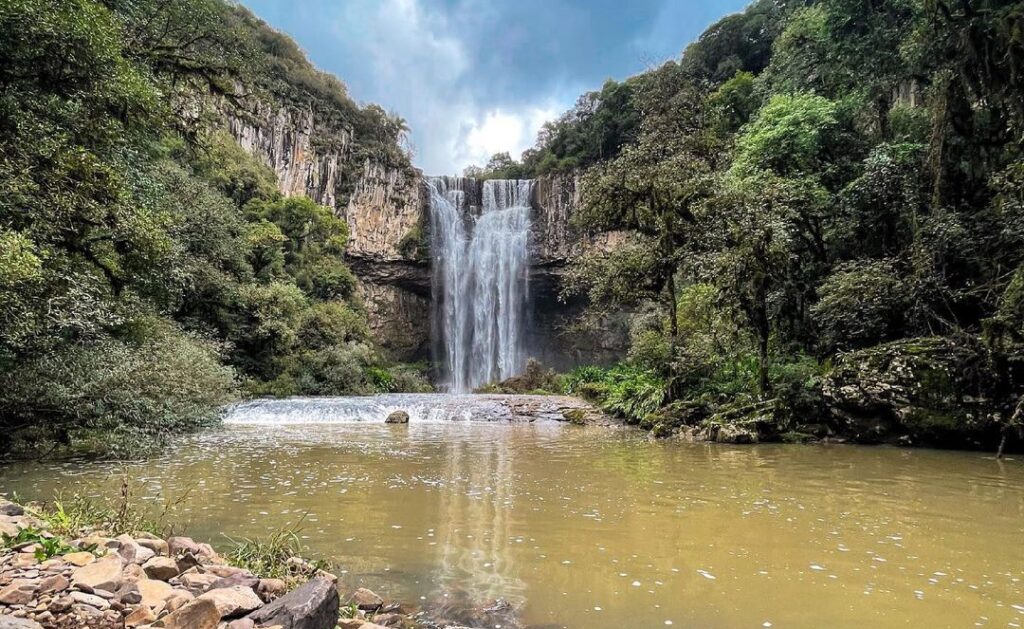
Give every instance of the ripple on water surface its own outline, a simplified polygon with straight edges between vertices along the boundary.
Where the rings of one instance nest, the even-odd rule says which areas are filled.
[[[726,447],[651,443],[631,432],[560,425],[416,421],[404,427],[375,423],[286,423],[236,424],[182,440],[167,455],[127,465],[144,498],[154,501],[192,491],[184,516],[192,534],[228,543],[222,532],[233,537],[261,535],[304,517],[301,535],[314,553],[337,561],[348,584],[379,588],[394,598],[428,601],[467,596],[480,600],[501,596],[522,607],[526,622],[580,628],[635,626],[766,627],[1012,627],[1024,620],[1024,466],[1018,461],[997,462],[984,455],[880,448],[789,446]],[[17,465],[0,470],[2,488],[28,498],[48,498],[58,489],[93,495],[111,494],[118,483],[121,466],[99,463]]]

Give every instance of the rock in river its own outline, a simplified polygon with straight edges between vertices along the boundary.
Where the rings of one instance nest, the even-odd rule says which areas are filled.
[[[398,410],[391,413],[386,419],[385,423],[390,424],[405,424],[409,423],[409,416],[408,412],[402,410]]]

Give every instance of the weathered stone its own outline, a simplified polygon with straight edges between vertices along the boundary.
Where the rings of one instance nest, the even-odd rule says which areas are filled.
[[[401,410],[397,410],[388,415],[384,423],[391,424],[405,424],[409,423],[409,416],[408,412]]]
[[[383,604],[383,599],[371,590],[364,588],[359,588],[352,594],[351,601],[357,605],[360,610],[367,611],[374,611],[380,608]]]
[[[131,537],[125,534],[120,536],[115,540],[118,544],[117,551],[127,563],[131,563],[142,564],[154,557],[156,553],[154,551],[139,544]]]
[[[259,579],[250,575],[240,574],[236,574],[231,576],[220,578],[212,583],[209,588],[210,590],[228,588],[238,586],[242,586],[253,590],[258,587]]]
[[[151,580],[141,580],[135,584],[134,589],[137,590],[140,596],[140,603],[145,606],[152,608],[164,603],[175,591],[173,587],[163,581]]]
[[[99,610],[104,610],[109,608],[110,604],[106,599],[100,596],[79,591],[73,591],[70,595],[73,601],[90,606]]]
[[[139,606],[126,616],[124,620],[125,627],[135,627],[141,625],[146,625],[154,622],[157,618],[154,612],[148,606]]]
[[[72,573],[72,584],[81,585],[94,589],[98,588],[112,591],[116,591],[122,583],[122,561],[120,556],[114,552],[93,562],[78,568]]]
[[[169,596],[165,602],[165,609],[170,612],[178,609],[196,598],[189,592],[182,590],[174,590],[174,592]]]
[[[210,565],[205,567],[206,572],[217,575],[218,577],[225,578],[231,577],[239,575],[251,577],[253,576],[250,571],[237,567],[225,565]]]
[[[0,498],[0,515],[9,516],[23,516],[25,512],[22,506],[12,502]]]
[[[186,604],[155,623],[154,627],[161,627],[165,629],[215,629],[220,621],[220,615],[215,604],[211,601],[197,599]]]
[[[40,582],[38,592],[41,594],[45,594],[65,590],[70,587],[70,581],[64,576],[59,574],[45,578]]]
[[[13,566],[17,568],[27,568],[37,566],[39,562],[36,556],[32,553],[17,553],[14,557]]]
[[[230,618],[242,615],[261,607],[262,602],[252,589],[241,585],[232,587],[213,589],[198,597],[198,600],[212,600],[217,608],[221,618]]]
[[[191,594],[198,595],[206,591],[220,578],[215,575],[207,573],[187,573],[182,575],[178,578],[182,584]]]
[[[287,585],[283,580],[277,579],[260,579],[256,591],[263,601],[268,602],[272,601],[287,593]]]
[[[255,611],[248,617],[260,626],[280,625],[288,629],[333,629],[337,620],[340,603],[336,588],[326,579],[314,578],[298,588]]]
[[[152,550],[156,555],[163,556],[169,555],[169,546],[167,542],[161,539],[147,538],[136,538],[136,543],[141,546]]]
[[[241,619],[236,619],[228,623],[227,629],[254,629],[255,623],[251,619],[247,618],[239,618]]]
[[[83,551],[81,552],[75,552],[66,554],[62,557],[64,562],[80,567],[94,562],[96,558],[92,553]]]
[[[180,536],[173,537],[169,537],[167,541],[170,555],[177,555],[187,552],[195,555],[199,555],[199,545],[191,538]]]
[[[173,558],[162,556],[158,556],[150,559],[142,565],[142,569],[149,578],[163,581],[167,581],[179,575],[177,562]]]
[[[7,605],[25,605],[32,601],[36,590],[39,585],[39,581],[31,579],[15,578],[7,586],[0,590],[0,603]]]
[[[0,615],[0,629],[43,629],[43,627],[36,621],[24,618],[17,618],[5,615]]]

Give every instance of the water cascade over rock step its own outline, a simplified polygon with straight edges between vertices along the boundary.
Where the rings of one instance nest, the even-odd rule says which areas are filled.
[[[283,399],[261,399],[241,403],[228,408],[223,421],[228,424],[275,424],[384,423],[388,417],[399,411],[407,413],[409,423],[476,421],[487,422],[519,422],[552,421],[578,423],[610,423],[600,411],[580,399],[564,396],[473,394],[459,395],[429,394],[385,394],[376,396],[354,397],[306,397]]]
[[[465,393],[485,384],[506,379],[521,372],[525,365],[525,336],[528,309],[529,238],[531,226],[533,180],[496,180],[480,181],[469,178],[438,177],[429,179],[431,239],[433,263],[433,334],[435,363],[440,366],[442,385],[452,393]]]

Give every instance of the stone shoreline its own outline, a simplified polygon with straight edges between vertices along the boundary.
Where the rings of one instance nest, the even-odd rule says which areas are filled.
[[[339,591],[337,577],[295,556],[286,560],[295,582],[306,581],[290,591],[285,580],[261,577],[244,568],[232,566],[209,545],[181,536],[162,538],[146,533],[108,537],[100,530],[83,530],[65,540],[46,531],[46,523],[18,504],[0,499],[0,629],[111,629],[115,628],[162,629],[355,629],[408,628],[422,625],[398,605],[387,605],[381,597],[363,588],[347,594]],[[32,539],[19,542],[19,536]]]

